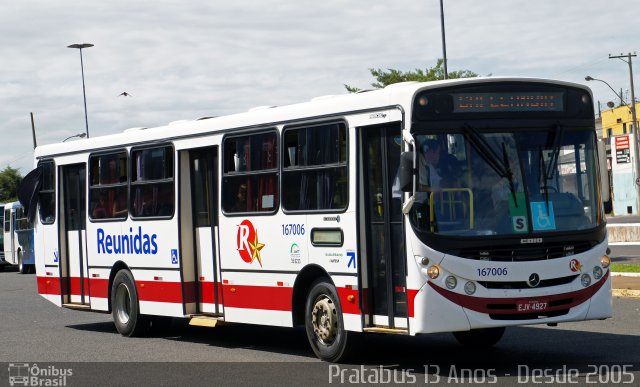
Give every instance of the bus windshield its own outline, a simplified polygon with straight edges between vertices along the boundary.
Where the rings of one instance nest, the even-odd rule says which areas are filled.
[[[416,135],[418,166],[418,182],[411,217],[412,224],[418,231],[441,235],[466,236],[533,234],[591,229],[599,225],[601,221],[597,189],[596,139],[593,130],[570,128],[558,125],[550,128],[519,130],[478,130],[468,125],[457,131],[431,131]]]

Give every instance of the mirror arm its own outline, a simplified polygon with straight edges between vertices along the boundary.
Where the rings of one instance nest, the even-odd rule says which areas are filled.
[[[412,190],[408,200],[403,203],[402,207],[402,211],[405,215],[409,213],[415,201],[415,194],[417,187],[417,179],[415,171],[417,170],[417,153],[415,145],[415,139],[411,133],[408,129],[402,129],[402,135],[404,142],[408,144],[414,148],[413,157],[412,176]]]

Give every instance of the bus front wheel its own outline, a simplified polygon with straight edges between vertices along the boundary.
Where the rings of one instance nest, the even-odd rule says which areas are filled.
[[[344,358],[347,351],[348,337],[348,333],[344,328],[341,306],[334,286],[324,281],[317,281],[312,287],[308,295],[305,308],[305,328],[308,339],[315,354],[321,359],[330,362],[338,362]]]
[[[505,331],[506,327],[500,327],[496,328],[491,328],[475,329],[468,331],[453,332],[454,336],[459,343],[465,346],[479,348],[484,348],[493,346],[501,339]]]
[[[112,315],[116,328],[121,335],[128,337],[140,336],[146,329],[148,325],[145,316],[140,314],[139,307],[138,296],[133,275],[127,270],[120,270],[115,277],[112,286],[111,295]]]

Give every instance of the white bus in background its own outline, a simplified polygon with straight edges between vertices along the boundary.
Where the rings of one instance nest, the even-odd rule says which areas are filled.
[[[35,267],[34,244],[34,232],[32,223],[29,222],[22,206],[19,202],[11,202],[4,204],[3,212],[4,216],[3,223],[3,244],[4,260],[5,264],[15,265],[18,266],[19,272],[23,274],[29,273]]]
[[[56,305],[73,309],[111,312],[118,331],[125,336],[139,335],[170,317],[190,318],[198,323],[219,321],[280,326],[304,326],[315,355],[327,361],[343,360],[354,332],[414,335],[450,331],[465,345],[494,345],[507,327],[609,318],[612,312],[605,220],[602,211],[593,104],[590,90],[582,85],[547,80],[512,78],[477,78],[428,83],[405,83],[363,93],[318,98],[306,103],[249,110],[245,113],[127,131],[113,135],[38,147],[34,155],[42,177],[34,190],[39,200],[35,237],[38,292]],[[574,157],[559,168],[558,157],[571,151]]]

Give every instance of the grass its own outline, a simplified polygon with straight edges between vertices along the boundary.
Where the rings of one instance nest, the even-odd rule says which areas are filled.
[[[629,264],[615,263],[611,263],[610,268],[611,272],[615,272],[636,273],[640,273],[640,265],[636,264]]]

